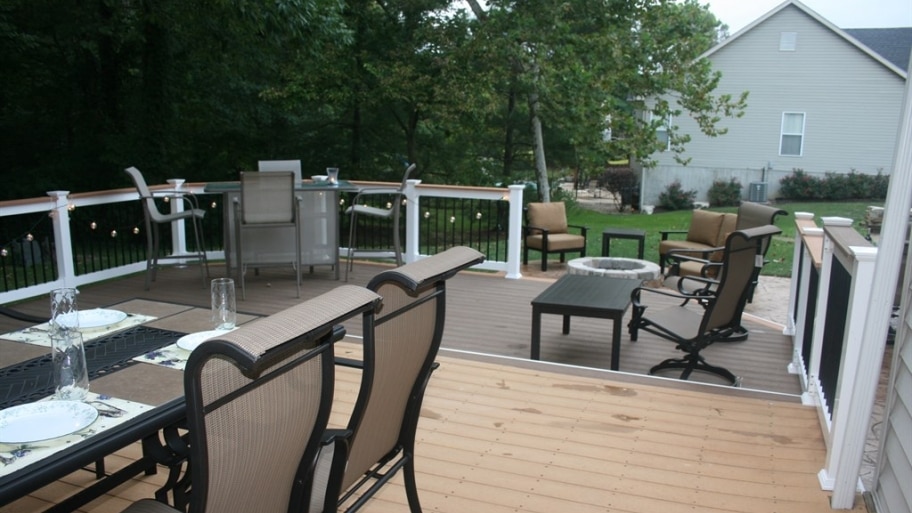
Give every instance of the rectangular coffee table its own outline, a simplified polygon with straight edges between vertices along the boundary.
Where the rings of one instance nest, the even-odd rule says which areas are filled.
[[[611,370],[619,370],[620,337],[622,328],[621,321],[630,303],[631,291],[642,284],[639,280],[633,279],[575,275],[565,275],[532,300],[531,359],[540,360],[541,314],[554,314],[563,316],[562,334],[570,334],[570,316],[577,316],[609,319],[613,320],[611,359]]]

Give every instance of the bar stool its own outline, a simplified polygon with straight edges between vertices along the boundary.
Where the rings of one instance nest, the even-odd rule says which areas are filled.
[[[361,189],[354,198],[351,206],[345,210],[345,214],[350,215],[350,230],[347,252],[347,260],[345,278],[348,282],[348,274],[352,266],[352,261],[354,254],[357,220],[359,215],[372,217],[380,219],[391,219],[393,227],[393,248],[397,267],[403,264],[399,224],[402,199],[405,197],[405,188],[409,177],[416,167],[413,163],[406,168],[399,189],[378,187]],[[386,208],[375,207],[358,203],[364,198],[373,195],[386,195],[391,197]]]
[[[137,189],[143,207],[147,240],[147,269],[145,283],[145,289],[149,291],[152,281],[155,281],[159,260],[197,258],[200,264],[204,287],[208,287],[208,278],[209,274],[207,258],[203,242],[201,222],[205,214],[204,210],[198,208],[194,198],[185,194],[179,194],[180,199],[187,202],[191,209],[165,214],[159,211],[155,202],[155,198],[148,187],[142,174],[136,167],[130,167],[124,170],[132,179]],[[193,230],[196,252],[184,255],[169,255],[159,256],[160,240],[160,224],[167,224],[179,220],[189,220]]]

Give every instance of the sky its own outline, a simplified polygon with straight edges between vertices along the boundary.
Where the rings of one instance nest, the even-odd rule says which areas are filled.
[[[840,28],[877,28],[912,27],[912,0],[799,0],[806,6]],[[715,17],[729,26],[731,35],[781,4],[783,0],[704,0],[701,4],[708,4]]]

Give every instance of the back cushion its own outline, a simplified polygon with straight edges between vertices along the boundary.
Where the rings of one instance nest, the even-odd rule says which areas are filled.
[[[701,210],[694,210],[692,219],[687,236],[687,240],[704,244],[711,247],[716,246],[719,235],[720,227],[723,221],[723,215],[720,213]]]
[[[529,203],[527,217],[529,225],[545,229],[552,233],[566,233],[568,228],[565,210],[565,206],[563,202],[551,202],[549,203]]]
[[[722,247],[724,246],[727,238],[736,229],[738,221],[738,215],[731,213],[726,213],[722,214],[723,218],[719,228],[718,237],[715,246]]]

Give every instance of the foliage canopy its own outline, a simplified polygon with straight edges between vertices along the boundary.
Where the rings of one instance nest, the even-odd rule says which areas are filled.
[[[655,131],[667,116],[692,115],[707,134],[718,135],[715,124],[724,117],[740,115],[745,97],[712,96],[719,77],[699,55],[714,43],[721,25],[697,0],[578,0],[570,3],[541,0],[491,0],[485,5],[444,0],[278,0],[254,3],[243,0],[53,2],[49,0],[7,0],[0,5],[0,60],[8,80],[0,81],[0,120],[2,168],[7,184],[0,199],[40,196],[47,190],[85,191],[130,185],[121,169],[135,164],[153,184],[178,175],[192,181],[230,180],[262,159],[301,159],[314,173],[332,164],[354,179],[398,180],[402,161],[417,162],[421,180],[438,183],[489,185],[537,179],[546,190],[551,176],[574,173],[600,175],[609,159],[628,158],[647,165],[658,144]],[[680,153],[688,141],[669,127],[670,147]]]

